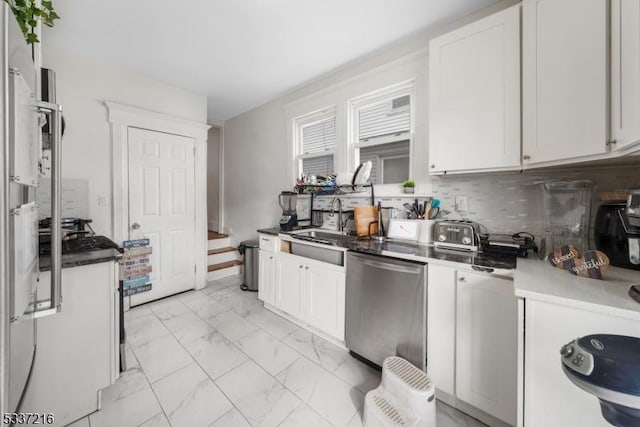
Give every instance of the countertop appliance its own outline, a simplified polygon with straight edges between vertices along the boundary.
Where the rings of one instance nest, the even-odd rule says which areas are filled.
[[[345,340],[346,346],[352,353],[380,367],[386,357],[393,356],[403,357],[422,370],[426,370],[426,324],[427,264],[379,256],[347,252],[346,304],[346,321]]]
[[[603,416],[610,424],[621,427],[632,427],[640,425],[640,338],[619,335],[595,334],[576,339],[565,345],[561,349],[562,368],[567,377],[578,387],[585,391],[594,395],[599,399]]]
[[[509,255],[526,258],[530,250],[538,254],[538,248],[535,242],[535,238],[531,233],[525,232],[520,232],[513,234],[489,234],[479,235],[480,246],[482,251],[487,254],[505,255]]]
[[[633,189],[629,191],[628,198],[626,206],[625,213],[631,225],[636,227],[640,227],[640,189]]]
[[[289,191],[282,191],[278,198],[280,206],[283,212],[279,222],[281,230],[286,231],[292,231],[294,227],[298,225],[297,214],[297,193]]]
[[[472,221],[454,220],[446,220],[434,224],[434,246],[444,248],[471,251],[477,251],[479,246],[479,239],[480,225],[476,222]]]
[[[597,210],[594,229],[594,237],[596,248],[606,254],[609,258],[612,265],[625,268],[640,270],[640,226],[636,226],[632,225],[627,214],[627,205],[623,204],[601,204]]]
[[[3,131],[0,135],[0,257],[0,309],[0,414],[19,412],[22,401],[29,383],[36,352],[36,318],[57,313],[61,306],[61,262],[60,143],[61,107],[51,102],[37,101],[37,72],[32,59],[32,47],[26,44],[22,33],[6,2],[0,2],[0,52],[2,65],[0,91],[0,127]],[[50,300],[37,301],[37,281],[39,276],[38,255],[38,207],[35,200],[36,189],[39,180],[41,151],[40,142],[40,126],[42,113],[50,116],[51,144],[51,193],[53,226],[51,230],[52,262]],[[42,353],[39,358],[48,356]]]

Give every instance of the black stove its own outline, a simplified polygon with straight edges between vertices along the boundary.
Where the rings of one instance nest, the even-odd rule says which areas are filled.
[[[119,246],[111,240],[103,236],[93,236],[89,237],[81,237],[62,241],[62,254],[71,254],[82,253],[113,248],[114,249],[119,249]],[[40,256],[51,256],[51,245],[46,243],[41,243],[39,249]]]

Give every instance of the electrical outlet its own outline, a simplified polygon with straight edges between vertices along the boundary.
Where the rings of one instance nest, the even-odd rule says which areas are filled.
[[[106,195],[99,195],[98,200],[99,207],[100,206],[108,206],[109,204],[109,197]]]
[[[455,208],[457,212],[467,212],[468,210],[468,197],[466,196],[456,196],[455,199]]]

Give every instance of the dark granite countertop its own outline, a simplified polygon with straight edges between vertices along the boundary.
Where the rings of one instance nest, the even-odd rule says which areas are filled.
[[[516,268],[517,258],[513,256],[487,254],[480,252],[468,252],[436,248],[431,245],[393,240],[378,241],[374,239],[345,235],[336,240],[336,244],[351,251],[355,252],[381,256],[400,258],[425,262],[429,263],[429,259],[466,264],[481,268],[512,270]],[[258,230],[259,233],[277,235],[281,233],[280,228],[275,228]]]
[[[63,254],[62,257],[62,268],[69,268],[105,262],[116,261],[120,259],[122,255],[117,249],[103,249],[102,250],[98,250],[79,253]],[[51,256],[40,256],[40,263],[39,265],[40,271],[51,271]]]
[[[349,244],[348,249],[357,252],[381,256],[406,255],[417,258],[422,258],[453,262],[466,264],[483,268],[502,269],[515,269],[517,260],[515,256],[491,255],[480,252],[468,252],[436,248],[430,245],[389,240],[381,242],[371,239],[359,239],[355,238]]]
[[[285,232],[281,230],[279,226],[277,226],[270,228],[258,229],[257,232],[259,233],[272,235],[276,235],[276,236],[281,233],[288,233],[290,232]],[[314,228],[306,224],[306,226],[298,226],[294,227],[292,231],[296,231],[310,228]]]

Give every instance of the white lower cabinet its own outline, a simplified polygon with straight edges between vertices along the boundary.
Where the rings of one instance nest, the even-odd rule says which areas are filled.
[[[451,395],[455,395],[455,354],[456,304],[455,269],[429,264],[428,269],[428,284],[427,288],[428,296],[427,302],[428,306],[427,313],[427,370],[436,388]]]
[[[611,314],[603,307],[594,306],[593,311],[552,303],[525,299],[526,323],[524,365],[524,427],[556,426],[606,427],[611,425],[602,417],[598,398],[580,389],[567,378],[562,369],[560,348],[574,339],[593,334],[616,334],[640,337],[640,321]]]
[[[335,270],[326,266],[311,263],[311,265],[305,266],[305,290],[306,294],[304,299],[307,304],[306,311],[308,322],[313,326],[321,330],[342,341],[344,340],[345,322],[345,285],[346,279],[344,271]]]
[[[344,267],[329,264],[286,253],[278,253],[275,262],[275,307],[311,326],[341,341],[344,341],[345,301],[345,285],[346,279]]]
[[[427,370],[435,385],[438,397],[456,406],[461,402],[477,409],[510,425],[516,425],[517,395],[517,301],[514,295],[512,280],[448,267],[430,264],[428,286],[428,349]],[[438,391],[447,393],[439,395]]]
[[[276,281],[276,267],[275,252],[259,249],[259,256],[258,298],[268,304],[275,305]]]
[[[458,270],[456,288],[456,364],[455,373],[456,397],[514,426],[516,422],[517,392],[517,301],[514,293],[512,280]]]
[[[115,382],[118,376],[119,356],[119,317],[118,264],[114,262],[105,262],[62,269],[63,302],[61,311],[57,314],[37,320],[37,352],[30,383],[25,395],[21,411],[35,413],[53,413],[55,417],[54,427],[66,425],[99,409],[99,391]],[[38,288],[39,296],[46,300],[50,283],[50,272],[41,272]]]
[[[276,299],[275,303],[276,307],[295,317],[303,318],[302,302],[304,265],[299,257],[281,253],[276,262]]]

